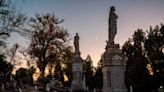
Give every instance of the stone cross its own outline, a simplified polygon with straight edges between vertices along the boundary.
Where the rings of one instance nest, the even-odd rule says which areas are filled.
[[[109,30],[108,39],[108,43],[110,44],[114,44],[114,39],[117,32],[117,19],[118,17],[115,13],[115,8],[113,5],[110,9],[109,18],[109,24],[108,25],[109,27],[108,32]]]

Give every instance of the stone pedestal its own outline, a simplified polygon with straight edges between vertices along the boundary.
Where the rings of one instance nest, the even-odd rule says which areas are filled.
[[[79,54],[75,54],[72,60],[72,65],[73,79],[71,86],[71,90],[83,90],[84,89],[83,86],[84,88],[83,83],[83,77],[82,79],[83,75],[83,61],[80,56]]]
[[[125,86],[125,70],[127,58],[122,52],[120,48],[119,50],[119,44],[107,44],[106,50],[102,56],[102,60],[101,65],[102,63],[103,80],[103,92],[127,92],[127,90]]]

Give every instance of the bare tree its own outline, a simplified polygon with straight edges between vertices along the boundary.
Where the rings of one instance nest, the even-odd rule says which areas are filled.
[[[17,32],[21,34],[22,34],[22,31],[23,33],[25,29],[25,25],[24,24],[26,20],[27,19],[25,15],[24,15],[18,10],[17,10],[15,6],[11,4],[10,0],[0,0],[0,43],[1,47],[3,45],[5,45],[4,40],[5,39],[8,37],[10,37],[10,33],[13,32]]]
[[[30,38],[31,38],[31,42],[29,46],[29,53],[32,57],[36,59],[36,61],[37,65],[41,72],[41,77],[44,77],[45,67],[50,63],[57,63],[57,61],[61,61],[62,58],[65,53],[65,51],[68,45],[68,38],[69,36],[66,30],[62,27],[59,25],[64,21],[59,19],[54,15],[52,14],[41,15],[37,14],[35,18],[31,18],[30,25],[32,30]]]

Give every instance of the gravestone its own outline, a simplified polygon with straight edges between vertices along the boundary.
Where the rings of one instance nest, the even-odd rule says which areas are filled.
[[[13,79],[11,81],[10,79],[9,85],[9,89],[15,90],[19,90],[17,88],[17,81]]]
[[[50,84],[48,82],[46,85],[46,91],[49,92],[50,90]]]
[[[54,88],[55,82],[54,76],[50,82],[50,87],[53,88]]]
[[[17,89],[20,91],[18,92],[23,92],[21,88]]]
[[[103,80],[103,87],[102,91],[105,92],[127,92],[127,91],[124,80],[125,78],[125,70],[127,58],[122,52],[122,51],[119,46],[119,44],[115,44],[114,39],[117,32],[117,29],[116,24],[118,16],[115,13],[115,9],[113,5],[110,10],[109,17],[109,27],[108,32],[109,32],[108,36],[109,36],[108,38],[107,45],[105,49],[105,51],[102,55],[101,58],[102,60],[101,65],[102,63]]]
[[[0,89],[5,90],[4,84],[2,82],[2,88]]]
[[[38,90],[38,88],[36,84],[34,88],[36,90]]]

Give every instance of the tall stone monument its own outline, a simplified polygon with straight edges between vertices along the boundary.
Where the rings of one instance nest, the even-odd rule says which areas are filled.
[[[79,44],[79,37],[77,32],[76,35],[74,38],[74,43],[75,51],[72,61],[72,65],[73,79],[71,86],[71,90],[83,90],[84,85],[83,82],[83,77],[82,79],[83,75],[83,61],[80,55]]]
[[[102,63],[103,80],[103,92],[127,92],[127,90],[125,86],[125,77],[124,77],[127,58],[122,52],[123,51],[119,48],[119,44],[115,44],[114,39],[117,32],[117,20],[118,16],[115,13],[115,8],[113,5],[110,10],[109,17],[109,23],[108,27],[109,25],[108,33],[109,31],[107,45],[105,49],[105,51],[102,55],[101,57],[102,59],[101,65]]]

